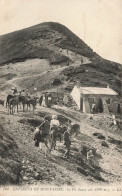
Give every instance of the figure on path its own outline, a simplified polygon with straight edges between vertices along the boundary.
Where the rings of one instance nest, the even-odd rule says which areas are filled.
[[[87,157],[88,163],[92,166],[94,166],[95,165],[94,160],[94,155],[92,150],[89,150],[87,153]]]
[[[57,115],[52,115],[52,119],[50,123],[50,129],[51,133],[50,133],[52,141],[51,146],[51,150],[52,150],[53,146],[55,150],[56,144],[56,140],[58,136],[59,138],[59,129],[60,123],[58,119],[57,121]]]
[[[40,145],[40,149],[43,145],[44,146],[45,156],[49,155],[47,154],[50,153],[49,146],[50,137],[49,133],[50,129],[50,124],[47,117],[44,117],[44,120],[39,127],[40,132],[41,136],[41,139],[42,143]]]
[[[44,107],[46,107],[46,99],[45,94],[43,94],[42,105]]]
[[[64,145],[66,146],[66,150],[64,156],[64,158],[68,158],[70,153],[70,149],[71,143],[70,134],[71,128],[69,125],[67,129],[64,133]]]

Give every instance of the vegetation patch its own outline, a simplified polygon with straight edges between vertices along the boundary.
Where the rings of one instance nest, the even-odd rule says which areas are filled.
[[[19,157],[19,152],[16,144],[13,138],[9,136],[9,135],[2,125],[0,125],[0,157],[1,155],[0,162],[0,183],[1,185],[12,184],[19,184],[19,177],[21,169],[21,165]]]

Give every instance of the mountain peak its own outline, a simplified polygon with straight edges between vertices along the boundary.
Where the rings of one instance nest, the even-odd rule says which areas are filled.
[[[85,86],[89,86],[93,85],[98,86],[102,86],[110,84],[112,88],[118,92],[120,92],[120,88],[121,84],[120,79],[120,64],[109,61],[104,59],[98,55],[77,36],[65,26],[59,23],[51,22],[46,22],[21,30],[17,31],[1,36],[0,37],[0,64],[1,66],[6,64],[24,61],[31,59],[46,59],[50,66],[55,65],[55,69],[62,66],[69,66],[63,73],[67,78],[68,76],[69,81],[73,81],[80,80]]]
[[[21,30],[17,31],[1,36],[0,37],[0,44],[1,48],[0,53],[0,63],[1,65],[7,63],[17,61],[19,61],[31,58],[47,58],[53,64],[52,59],[54,56],[54,64],[65,61],[69,60],[68,59],[65,55],[61,55],[58,51],[60,48],[69,50],[77,53],[89,58],[96,56],[96,52],[95,54],[92,49],[89,47],[77,36],[66,27],[63,25],[59,23],[51,22],[45,22],[40,24]]]

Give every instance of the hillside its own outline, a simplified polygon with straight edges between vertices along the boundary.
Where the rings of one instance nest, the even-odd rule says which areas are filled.
[[[122,152],[122,139],[121,126],[122,124],[119,113],[116,117],[117,119],[117,125],[114,124],[112,114],[99,113],[91,114],[83,113],[77,109],[69,95],[74,85],[79,80],[82,86],[92,86],[105,87],[109,84],[114,90],[121,94],[121,65],[104,59],[99,56],[78,37],[64,26],[58,23],[44,23],[25,29],[7,34],[0,37],[0,98],[1,102],[0,107],[0,145],[1,153],[0,161],[1,163],[0,172],[1,185],[15,184],[20,185],[39,185],[41,188],[43,185],[58,186],[77,186],[81,187],[86,186],[99,186],[109,185],[114,187],[116,185],[120,186],[122,181],[121,161],[120,157]],[[44,149],[37,148],[34,141],[35,127],[39,126],[46,115],[50,120],[52,115],[56,113],[61,125],[71,122],[72,127],[71,138],[71,149],[69,159],[64,159],[65,148],[64,141],[57,141],[57,149],[51,151],[51,157],[44,155]],[[4,100],[6,101],[7,95],[12,93],[12,89],[17,87],[18,91],[23,89],[30,94],[31,98],[33,95],[39,97],[43,92],[48,91],[52,92],[54,91],[66,94],[69,99],[70,104],[60,103],[60,101],[50,107],[46,107],[40,106],[39,98],[35,109],[33,112],[32,105],[27,111],[27,104],[25,104],[25,111],[23,111],[21,102],[18,108],[18,114],[15,107],[14,115],[10,115],[10,110],[6,108]],[[92,148],[94,157],[94,166],[87,159],[87,152]],[[79,129],[74,128],[76,124]],[[4,101],[4,107],[2,104]]]
[[[22,109],[19,108],[19,113],[14,113],[14,115],[8,115],[8,111],[5,107],[0,105],[0,119],[3,126],[1,130],[1,139],[0,143],[1,151],[1,171],[0,176],[3,181],[0,181],[0,184],[34,185],[73,186],[96,186],[113,185],[117,184],[119,188],[122,179],[121,170],[121,147],[122,149],[121,131],[117,129],[117,126],[112,125],[112,119],[110,115],[96,114],[92,115],[83,114],[77,111],[65,107],[55,106],[51,108],[47,108],[37,105],[35,112],[31,111],[22,112]],[[51,114],[57,114],[61,124],[63,124],[68,121],[80,124],[80,130],[76,136],[73,132],[71,138],[72,143],[71,148],[70,156],[67,160],[63,158],[65,150],[64,142],[57,141],[57,150],[53,150],[51,153],[51,158],[44,156],[44,151],[43,147],[42,150],[34,146],[34,127],[40,125],[45,115],[51,118]],[[95,166],[93,167],[90,165],[86,157],[87,151],[88,149],[92,149],[95,157]],[[99,137],[96,135],[99,134]]]
[[[67,88],[72,82],[72,87],[69,89],[71,90],[76,81],[79,80],[82,86],[100,86],[105,87],[109,84],[111,88],[112,88],[120,94],[121,94],[121,65],[117,63],[106,60],[102,58],[98,55],[79,38],[66,27],[58,23],[49,22],[45,23],[42,23],[29,28],[17,31],[1,36],[0,37],[0,52],[1,90],[5,89],[1,87],[9,80],[11,84],[13,78],[16,85],[23,86],[28,89],[32,88],[30,93],[33,93],[33,89],[35,85],[39,90],[39,91],[44,89],[55,88],[51,84],[56,76],[58,79],[61,74],[62,89]],[[48,80],[48,74],[45,74],[45,79],[41,88],[40,81],[42,84],[43,77],[37,77],[45,71],[53,70],[62,67],[62,69],[56,73],[54,70]],[[28,76],[33,76],[35,77],[28,78]],[[19,81],[15,80],[19,77]],[[7,89],[11,86],[6,86]],[[69,65],[71,67],[65,67]],[[22,77],[25,76],[25,79]]]
[[[10,123],[9,119],[6,118],[8,117],[4,117],[0,115],[0,183],[1,185],[10,184],[18,184],[19,180],[19,177],[21,169],[20,156],[17,144],[16,143],[12,136],[7,132],[10,132],[6,129],[5,128],[5,120],[8,124]]]
[[[60,54],[59,48],[61,48],[71,50],[76,52],[85,56],[91,57],[95,55],[92,50],[87,45],[68,29],[64,26],[60,24],[51,22],[49,23],[44,23],[25,29],[7,34],[0,37],[0,65],[7,63],[21,61],[26,60],[24,59],[37,58],[43,59],[45,58],[49,59],[50,63],[58,63],[67,61],[69,59],[65,56]]]

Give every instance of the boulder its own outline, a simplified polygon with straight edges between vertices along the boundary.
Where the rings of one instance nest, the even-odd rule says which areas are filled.
[[[98,134],[97,138],[100,139],[105,140],[105,136],[101,135],[103,134]]]
[[[93,136],[97,136],[98,140],[99,139],[105,140],[105,136],[104,136],[100,133],[93,133]]]
[[[57,78],[53,80],[52,84],[55,85],[60,85],[61,84],[61,80]]]
[[[107,143],[104,141],[102,141],[101,145],[108,148],[109,147]]]

